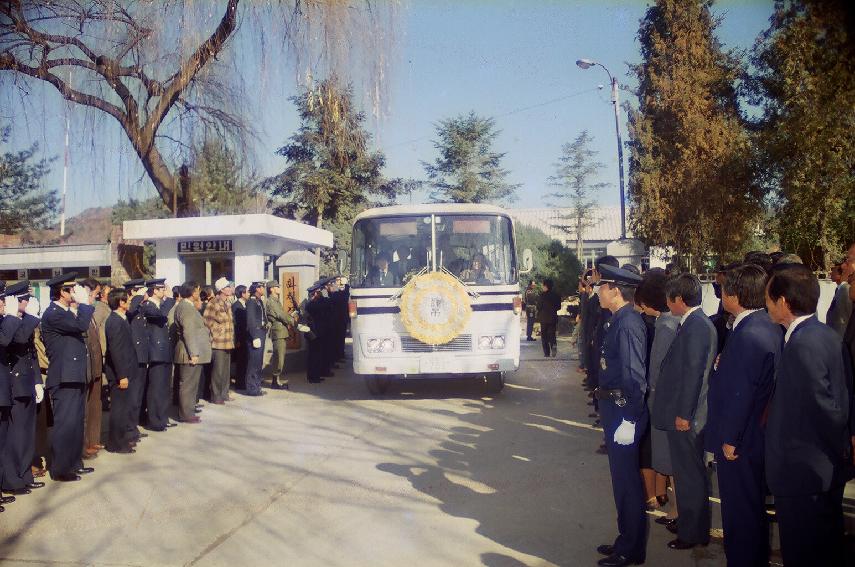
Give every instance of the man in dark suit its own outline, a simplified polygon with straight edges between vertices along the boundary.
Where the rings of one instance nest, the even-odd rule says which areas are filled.
[[[728,269],[722,288],[722,303],[726,312],[735,317],[723,350],[717,359],[709,380],[708,421],[704,436],[706,450],[715,455],[724,532],[724,546],[729,566],[767,566],[769,562],[768,523],[765,504],[763,415],[774,386],[775,369],[780,353],[783,336],[782,328],[771,320],[765,309],[766,273],[758,266],[747,264]]]
[[[235,389],[240,391],[246,389],[246,374],[248,358],[247,329],[247,315],[246,306],[249,299],[249,295],[247,287],[243,285],[238,285],[235,289],[235,300],[232,306],[234,325],[235,347],[234,359],[235,367]]]
[[[127,312],[127,318],[130,324],[134,347],[137,354],[138,368],[136,374],[130,382],[129,403],[130,418],[128,424],[128,428],[130,439],[138,441],[142,435],[139,429],[141,415],[144,411],[143,404],[147,386],[147,377],[150,358],[149,349],[149,333],[147,321],[141,310],[141,305],[147,298],[144,278],[131,279],[123,285],[129,296],[129,304]]]
[[[312,383],[319,383],[324,381],[324,376],[328,371],[328,367],[324,359],[323,340],[328,331],[328,320],[321,291],[326,282],[322,278],[308,288],[308,299],[300,306],[303,314],[302,323],[311,330],[304,334],[308,342],[307,363],[307,382]]]
[[[0,281],[0,311],[0,456],[5,455],[12,418],[11,412],[14,403],[12,393],[12,375],[9,368],[8,349],[14,337],[22,322],[20,318],[16,316],[18,312],[18,299],[13,295],[6,297],[5,290],[5,282]],[[0,504],[14,503],[14,495],[7,498],[0,497]],[[5,482],[4,473],[6,467],[0,464],[0,486]]]
[[[52,479],[59,481],[80,481],[79,475],[94,472],[93,467],[82,467],[81,450],[84,440],[85,386],[87,382],[87,357],[83,334],[88,331],[94,308],[88,304],[90,295],[80,286],[71,285],[77,273],[71,273],[48,280],[52,302],[46,309],[41,320],[41,335],[49,362],[46,385],[49,393],[54,420],[51,441],[50,475]],[[76,305],[76,313],[71,309]]]
[[[375,267],[368,277],[368,286],[373,287],[398,287],[400,284],[400,279],[395,271],[390,268],[390,259],[388,253],[382,252],[376,256]]]
[[[105,323],[105,337],[107,343],[105,365],[105,371],[110,389],[111,399],[108,440],[106,446],[107,451],[117,453],[135,453],[134,442],[127,434],[130,419],[132,390],[129,383],[138,377],[138,364],[130,325],[127,319],[127,311],[129,304],[128,292],[120,288],[111,291],[108,297],[108,305],[112,311]]]
[[[267,330],[269,326],[263,300],[265,296],[265,282],[256,282],[249,287],[250,297],[246,307],[248,343],[248,349],[246,383],[245,395],[254,396],[266,395],[261,388],[263,359]]]
[[[146,401],[147,413],[147,428],[153,431],[162,431],[176,424],[169,422],[168,416],[171,400],[171,380],[173,349],[169,334],[168,319],[169,307],[165,302],[165,278],[146,280],[147,291],[146,298],[140,305],[139,311],[145,322],[148,333],[148,357]]]
[[[666,286],[667,305],[672,314],[682,319],[676,335],[662,364],[657,384],[653,411],[654,427],[667,431],[675,481],[678,511],[677,538],[668,543],[670,549],[685,549],[708,544],[710,536],[709,484],[704,459],[703,431],[707,420],[707,403],[708,379],[717,348],[717,336],[714,326],[701,309],[702,291],[700,282],[694,275],[682,274],[669,280]]]
[[[844,524],[842,506],[844,486],[847,479],[847,462],[850,457],[849,428],[850,396],[844,348],[834,330],[818,321],[815,315],[820,293],[817,277],[804,265],[784,265],[771,273],[766,289],[766,305],[772,320],[786,327],[785,342],[777,370],[775,389],[769,404],[765,449],[765,470],[769,488],[775,499],[776,515],[779,524],[783,564],[789,566],[844,565]]]
[[[40,322],[38,318],[25,312],[29,299],[29,281],[25,280],[6,288],[6,296],[16,297],[18,302],[18,312],[14,314],[21,322],[8,348],[9,362],[12,372],[11,380],[12,406],[10,415],[11,419],[6,447],[0,455],[3,469],[2,478],[2,491],[13,494],[28,494],[33,489],[43,487],[44,483],[34,481],[31,466],[34,457],[36,424],[36,381],[42,382],[35,363],[34,333]]]

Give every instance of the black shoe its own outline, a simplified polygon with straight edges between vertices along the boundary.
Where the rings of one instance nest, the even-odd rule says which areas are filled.
[[[676,518],[669,518],[666,516],[660,516],[655,519],[654,522],[660,525],[667,526],[672,524],[676,524],[677,520]]]
[[[607,454],[607,449],[605,444],[601,444],[599,448],[595,451],[597,454],[601,454],[603,455]]]
[[[46,483],[38,481],[34,481],[34,482],[27,484],[26,487],[32,490],[38,489],[44,487]]]
[[[165,426],[168,428],[176,427],[179,424],[175,422],[170,422]]]
[[[136,453],[136,449],[129,447],[125,447],[127,448],[119,449],[115,450],[107,449],[106,450],[111,453],[122,454],[131,454]]]
[[[151,431],[158,432],[162,432],[166,430],[168,426],[165,426],[161,427],[148,427],[148,430]]]
[[[275,383],[271,383],[270,388],[271,389],[278,390],[285,389],[283,385],[277,382]]]
[[[597,547],[597,552],[602,555],[606,556],[610,556],[614,554],[614,549],[613,545],[605,544]]]
[[[6,490],[4,490],[5,493],[15,495],[17,496],[22,495],[26,495],[31,494],[31,490],[29,488],[23,487],[21,488]]]
[[[0,497],[0,505],[13,503],[17,500],[14,496],[10,496],[6,497]]]
[[[138,435],[138,439],[144,438],[149,436],[148,435],[147,433],[141,433]]]
[[[691,549],[697,546],[705,546],[706,544],[695,543],[691,543],[683,541],[678,538],[673,540],[667,544],[668,548],[676,550],[686,550]]]
[[[92,467],[82,467],[75,472],[79,475],[94,473],[96,470]]]
[[[1,505],[0,506],[0,513],[5,512],[5,508]]]
[[[311,378],[306,380],[310,383],[320,383],[324,381],[324,379],[322,378]]]
[[[71,473],[73,474],[65,474],[51,475],[52,480],[59,482],[72,482],[82,480],[80,475]]]
[[[194,413],[198,414],[202,412],[202,409],[198,407],[197,406],[194,410]]]
[[[598,561],[598,565],[606,567],[620,567],[643,564],[644,561],[633,560],[618,554],[614,554]]]
[[[666,529],[671,533],[676,535],[678,532],[677,523],[675,520],[673,523],[669,523],[665,525]]]
[[[590,413],[589,413],[588,417],[591,418],[597,418],[599,417],[598,413],[594,412]]]

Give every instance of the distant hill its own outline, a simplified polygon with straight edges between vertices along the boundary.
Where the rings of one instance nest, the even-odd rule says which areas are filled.
[[[0,247],[5,248],[32,245],[67,244],[95,244],[106,243],[111,237],[113,207],[97,207],[86,209],[77,215],[66,220],[66,235],[61,239],[59,235],[59,223],[47,230],[26,232],[18,235],[0,235]]]

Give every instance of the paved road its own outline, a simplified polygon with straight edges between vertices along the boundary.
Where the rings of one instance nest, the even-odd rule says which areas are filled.
[[[293,376],[291,392],[273,392],[261,399],[240,397],[229,406],[205,408],[202,424],[151,434],[131,457],[105,454],[93,462],[98,472],[75,484],[49,485],[9,506],[0,519],[0,561],[4,566],[36,564],[150,566],[161,565],[476,566],[596,565],[595,545],[611,541],[616,523],[606,457],[594,454],[602,433],[590,428],[585,395],[562,342],[562,358],[543,359],[535,342],[523,345],[524,363],[500,396],[488,397],[476,383],[414,382],[396,388],[384,399],[371,399],[361,383],[345,372],[318,386]],[[652,523],[647,565],[724,566],[723,551],[718,543],[694,552],[674,552],[664,547],[671,534]]]

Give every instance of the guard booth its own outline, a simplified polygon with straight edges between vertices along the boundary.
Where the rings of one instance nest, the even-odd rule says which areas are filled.
[[[279,270],[288,271],[288,262],[276,262],[289,252],[305,252],[333,245],[332,232],[298,222],[266,214],[247,214],[218,216],[124,221],[123,231],[125,239],[140,240],[155,244],[155,277],[166,278],[169,287],[191,279],[202,285],[210,285],[222,276],[240,285],[248,285],[255,281],[279,279]],[[298,296],[302,296],[313,275],[307,274],[296,290]],[[305,271],[308,256],[300,253],[298,262]],[[317,271],[317,263],[313,262],[312,273]]]

